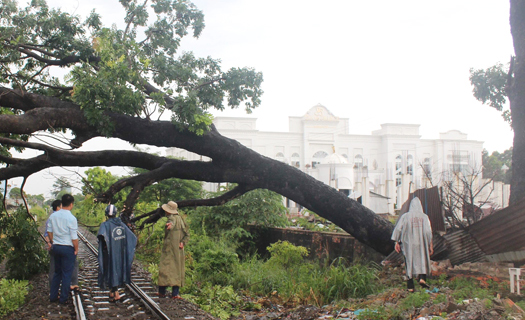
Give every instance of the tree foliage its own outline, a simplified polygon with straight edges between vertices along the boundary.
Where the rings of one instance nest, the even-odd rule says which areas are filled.
[[[200,208],[191,214],[191,224],[193,230],[203,229],[210,234],[223,234],[237,239],[249,235],[245,227],[251,224],[270,227],[269,226],[283,227],[287,225],[286,209],[282,203],[282,196],[271,191],[263,189],[258,189],[250,191],[238,198],[228,202],[225,205],[207,208]],[[219,190],[218,194],[222,194],[225,191],[232,190],[234,186],[226,186],[223,190]]]
[[[172,178],[157,182],[145,188],[140,197],[138,203],[151,203],[157,206],[157,207],[174,199],[181,200],[186,200],[190,199],[201,198],[204,196],[204,192],[202,188],[202,183],[198,181],[180,179],[176,178]],[[145,172],[143,169],[134,169],[137,174]]]
[[[58,199],[62,195],[67,192],[69,193],[72,186],[70,182],[64,177],[57,177],[54,182],[52,186],[52,189],[51,194],[52,194],[54,198]]]
[[[39,244],[40,235],[37,229],[35,222],[29,218],[26,212],[20,206],[13,214],[11,218],[6,215],[0,217],[0,261],[6,260],[6,266],[8,271],[7,278],[20,279],[28,279],[33,275],[44,271],[48,263],[48,255],[43,246]]]
[[[482,156],[483,168],[483,178],[488,179],[492,179],[495,181],[500,181],[509,184],[511,183],[512,163],[512,148],[511,148],[501,153],[494,151],[490,156],[487,150],[483,150]]]
[[[22,199],[22,195],[21,190],[19,187],[14,187],[10,189],[9,194],[9,198],[16,200],[18,200],[17,201]],[[25,197],[27,196],[24,191],[24,195]]]
[[[473,93],[475,98],[484,104],[488,105],[501,112],[503,119],[511,125],[511,115],[507,105],[508,98],[507,87],[507,81],[509,70],[503,64],[499,63],[486,69],[470,69],[470,81],[473,87]]]

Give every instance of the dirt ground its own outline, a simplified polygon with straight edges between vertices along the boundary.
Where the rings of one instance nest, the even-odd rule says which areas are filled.
[[[22,319],[26,320],[33,319],[76,319],[73,305],[61,305],[57,303],[49,303],[48,274],[41,274],[30,280],[31,290],[24,305],[16,311],[3,318],[4,319]],[[163,309],[171,319],[205,319],[216,319],[200,309],[196,305],[184,300],[161,299],[160,303]],[[127,318],[124,315],[120,318]]]
[[[525,300],[524,296],[517,296],[504,289],[499,292],[494,292],[495,299],[488,309],[486,301],[466,301],[462,304],[458,304],[450,298],[451,290],[445,287],[439,289],[439,293],[430,293],[430,295],[444,294],[448,296],[447,300],[437,305],[431,301],[420,307],[399,316],[403,319],[418,319],[422,320],[431,319],[525,319],[525,312],[512,302]],[[355,319],[360,310],[337,307],[330,305],[320,307],[310,306],[284,306],[269,298],[261,298],[256,301],[263,305],[263,309],[257,312],[247,311],[232,319],[236,320],[245,319],[250,320],[261,319],[265,320],[278,319],[304,320],[313,319]],[[32,288],[27,298],[27,302],[20,308],[3,319],[75,319],[74,311],[72,306],[62,306],[55,303],[50,303],[48,299],[47,274],[42,274],[33,278],[30,282]],[[160,299],[160,303],[172,319],[216,319],[200,309],[195,305],[185,300]],[[348,304],[354,306],[379,304],[385,307],[394,306],[410,294],[398,286],[396,288],[385,291],[379,294],[362,299],[349,300]],[[402,283],[402,268],[384,267],[379,279],[386,284]],[[474,272],[456,272],[451,270],[449,277],[475,277],[482,280],[488,276]],[[503,283],[502,288],[508,288],[505,284],[508,280],[495,279]],[[446,312],[446,317],[436,317]],[[51,311],[59,316],[50,316]],[[421,287],[416,290],[425,290]]]

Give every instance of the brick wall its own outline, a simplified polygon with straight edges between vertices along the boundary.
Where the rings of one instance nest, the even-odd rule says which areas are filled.
[[[254,239],[259,254],[265,258],[268,254],[266,248],[271,244],[279,240],[288,241],[297,246],[302,246],[308,248],[310,253],[309,259],[318,258],[322,260],[327,258],[331,261],[339,257],[343,257],[350,261],[361,259],[361,261],[374,261],[378,263],[386,257],[358,241],[350,235],[345,233],[329,233],[295,229],[273,228],[264,228],[256,226],[250,226],[249,231],[254,235]]]

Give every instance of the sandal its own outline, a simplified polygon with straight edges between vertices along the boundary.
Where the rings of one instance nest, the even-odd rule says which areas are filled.
[[[420,280],[419,282],[420,286],[427,289],[431,287],[423,280]]]
[[[115,303],[119,301],[120,301],[121,298],[120,297],[117,299],[115,298],[115,294],[111,295],[111,292],[109,295],[109,302],[111,303]]]
[[[408,293],[413,293],[416,291],[413,289],[407,289]]]
[[[173,296],[172,299],[175,300],[183,300],[183,298],[181,296],[177,295],[178,296]]]

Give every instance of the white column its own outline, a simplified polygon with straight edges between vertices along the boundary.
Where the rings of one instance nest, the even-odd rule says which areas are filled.
[[[370,205],[370,201],[369,184],[368,177],[363,177],[362,181],[362,203],[365,207],[369,207]]]
[[[385,183],[386,183],[385,188],[385,196],[389,197],[388,204],[388,211],[390,214],[394,214],[394,205],[397,197],[396,195],[396,191],[395,184],[393,180],[386,180]]]

